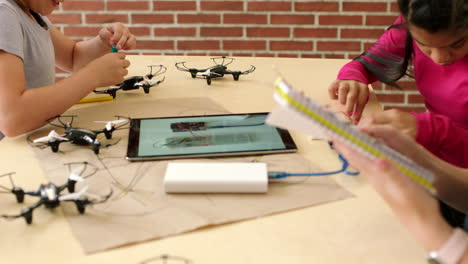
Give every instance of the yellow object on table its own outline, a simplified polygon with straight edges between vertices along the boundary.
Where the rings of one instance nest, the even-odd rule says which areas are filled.
[[[113,100],[113,97],[111,96],[101,96],[103,97],[98,97],[84,98],[79,101],[78,104],[89,103],[100,102],[104,101],[108,101]]]

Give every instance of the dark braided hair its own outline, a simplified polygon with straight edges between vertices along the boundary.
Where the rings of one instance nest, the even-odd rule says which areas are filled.
[[[398,4],[400,11],[407,23],[432,33],[447,31],[454,34],[468,27],[468,0],[398,0]],[[405,45],[405,53],[403,57],[391,53],[382,48],[378,44],[374,44],[370,49],[354,59],[362,63],[368,72],[375,76],[378,80],[384,83],[396,87],[400,87],[395,83],[405,75],[412,77],[407,72],[410,61],[412,57],[413,45],[412,38],[404,24],[391,25],[387,30],[405,27],[407,31]]]

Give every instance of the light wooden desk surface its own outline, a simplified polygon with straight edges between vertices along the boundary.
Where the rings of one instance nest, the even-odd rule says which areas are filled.
[[[117,263],[136,264],[148,259],[165,254],[187,258],[195,264],[286,263],[357,263],[361,264],[410,263],[424,263],[425,252],[398,221],[389,208],[366,182],[362,176],[355,177],[344,175],[331,176],[337,183],[353,193],[357,197],[251,220],[211,227],[176,236],[128,246],[100,253],[85,255],[62,214],[60,209],[52,212],[43,208],[34,211],[34,225],[27,226],[22,218],[11,222],[0,219],[0,263]],[[197,68],[210,67],[212,63],[209,57],[145,56],[128,56],[132,63],[129,75],[147,75],[147,64],[163,64],[168,68],[165,82],[146,95],[141,91],[130,91],[131,96],[122,91],[118,92],[117,99],[130,101],[147,96],[154,98],[195,97],[209,97],[232,112],[255,112],[270,111],[276,104],[272,98],[273,82],[277,76],[273,64],[292,85],[306,94],[328,104],[327,87],[346,60],[271,58],[237,58],[230,66],[230,70],[247,70],[251,64],[258,68],[253,74],[242,76],[237,83],[229,76],[213,81],[210,87],[203,79],[192,79],[189,74],[175,70],[174,63],[186,60],[188,66]],[[30,146],[25,143],[25,137],[0,140],[0,174],[15,171],[15,182],[24,188],[34,189],[47,180]],[[324,142],[312,142],[305,136],[293,133],[294,138],[300,149],[300,153],[318,163],[324,170],[337,168],[340,164]],[[365,112],[379,110],[374,99]],[[13,197],[5,194],[0,199],[14,202]],[[75,107],[88,107],[92,105],[81,105]],[[163,263],[155,260],[147,263]]]

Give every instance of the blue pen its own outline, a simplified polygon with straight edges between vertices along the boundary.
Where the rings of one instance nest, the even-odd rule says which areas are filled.
[[[118,48],[117,50],[116,45],[113,45],[111,51],[112,53],[117,52],[118,52]]]

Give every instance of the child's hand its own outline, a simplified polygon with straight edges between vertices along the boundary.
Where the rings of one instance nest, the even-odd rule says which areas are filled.
[[[398,151],[422,166],[432,170],[437,169],[432,165],[436,164],[436,157],[426,150],[423,146],[419,144],[413,139],[396,128],[388,124],[360,124],[359,127],[361,131],[377,139],[382,141],[389,146],[394,149]]]
[[[102,87],[114,85],[123,82],[125,77],[128,73],[127,69],[130,65],[130,61],[126,60],[124,53],[110,53],[96,59],[87,65],[84,69],[86,71],[87,77],[97,82],[93,85],[96,87]]]
[[[368,101],[369,95],[369,89],[367,85],[363,83],[357,81],[351,80],[336,80],[329,86],[328,90],[330,98],[334,100],[338,99],[341,104],[345,106],[345,110],[349,117],[356,122],[360,120],[363,110]]]
[[[128,28],[121,23],[113,23],[101,29],[99,33],[99,36],[103,42],[111,46],[116,45],[117,50],[128,50],[136,48],[136,39],[134,35],[130,32]]]
[[[375,125],[389,125],[393,127],[414,139],[416,138],[417,130],[416,118],[410,113],[395,109],[384,111],[374,113],[366,117],[360,122],[359,127],[363,130],[370,126]]]
[[[403,220],[411,220],[409,218],[413,218],[419,222],[424,222],[429,220],[432,216],[439,214],[438,205],[435,199],[426,191],[409,177],[401,173],[393,163],[384,159],[371,160],[363,154],[349,147],[338,140],[334,140],[333,144],[334,148],[342,154],[350,163],[354,167],[364,173],[369,182],[376,190],[387,202]]]
[[[390,161],[382,159],[371,161],[361,153],[353,150],[337,140],[333,142],[335,148],[349,160],[351,164],[362,172],[367,176],[369,182],[394,211],[401,221],[407,227],[426,249],[431,250],[438,248],[448,237],[452,230],[444,221],[440,213],[438,203],[428,192],[407,176],[402,174]]]

